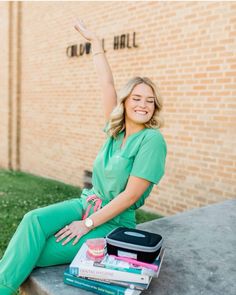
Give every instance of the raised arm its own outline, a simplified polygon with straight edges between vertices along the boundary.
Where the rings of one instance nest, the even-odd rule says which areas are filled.
[[[101,87],[102,93],[102,98],[104,109],[105,122],[109,121],[110,114],[117,104],[117,96],[115,88],[114,81],[111,69],[108,62],[103,49],[101,40],[99,38],[95,33],[86,28],[86,27],[82,20],[78,20],[74,26],[77,31],[87,40],[92,43],[92,47],[93,59]]]

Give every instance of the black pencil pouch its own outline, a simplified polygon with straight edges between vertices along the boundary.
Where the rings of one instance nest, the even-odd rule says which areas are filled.
[[[107,249],[107,253],[113,255],[126,257],[130,258],[149,263],[152,263],[159,254],[162,246],[163,240],[161,235],[141,230],[136,229],[132,229],[124,227],[119,227],[109,233],[106,237]]]

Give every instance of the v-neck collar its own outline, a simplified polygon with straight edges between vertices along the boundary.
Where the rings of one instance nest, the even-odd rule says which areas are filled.
[[[128,137],[123,145],[124,146],[121,146],[123,142],[125,130],[123,130],[120,134],[120,136],[118,140],[118,148],[121,152],[122,149],[123,151],[126,146],[129,139],[138,134],[142,132],[146,129],[148,128],[144,128],[140,130],[128,136]]]

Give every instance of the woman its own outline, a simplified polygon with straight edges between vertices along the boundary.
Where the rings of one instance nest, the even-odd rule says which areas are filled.
[[[144,204],[144,200],[150,193],[154,184],[158,183],[164,174],[166,151],[166,144],[159,130],[162,124],[160,113],[162,106],[161,98],[155,86],[150,79],[137,77],[130,80],[123,88],[117,98],[111,71],[107,61],[99,38],[92,32],[79,20],[75,26],[76,30],[80,32],[83,37],[92,43],[93,57],[102,89],[106,125],[104,130],[107,134],[107,138],[94,162],[92,182],[93,186],[91,189],[83,189],[81,197],[30,211],[23,218],[10,242],[0,263],[0,295],[13,294],[34,268],[60,264],[70,263],[77,252],[86,239],[98,237],[105,237],[110,231],[119,226],[135,228],[135,210]]]

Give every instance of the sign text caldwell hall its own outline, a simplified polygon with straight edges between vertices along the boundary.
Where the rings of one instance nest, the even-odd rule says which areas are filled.
[[[126,48],[135,48],[139,46],[136,43],[136,34],[134,31],[133,34],[123,34],[119,36],[114,36],[113,45],[113,49],[116,50]],[[68,57],[72,57],[76,56],[77,57],[82,56],[85,54],[90,54],[91,52],[91,43],[85,43],[83,44],[79,44],[79,48],[77,45],[72,45],[67,47],[66,52],[66,53]],[[105,46],[105,41],[106,40],[102,39],[103,48],[106,53]]]

